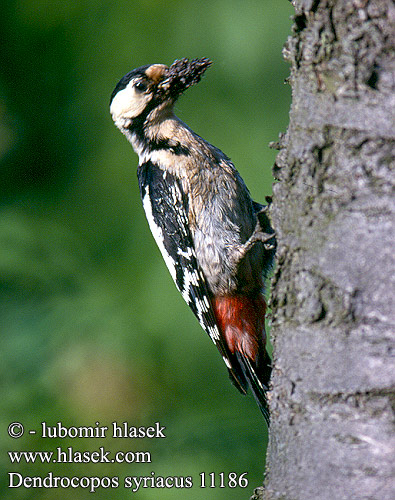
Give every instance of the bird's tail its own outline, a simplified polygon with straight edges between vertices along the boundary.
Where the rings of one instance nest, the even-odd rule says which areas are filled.
[[[260,370],[261,374],[258,376],[258,371],[255,365],[249,358],[239,351],[236,354],[237,360],[243,372],[244,376],[248,383],[248,385],[269,428],[270,422],[270,415],[266,395],[269,387],[263,383],[262,380],[269,382],[271,370],[271,366],[267,364]]]
[[[253,297],[246,295],[215,297],[212,302],[218,327],[221,334],[223,343],[226,347],[229,363],[228,367],[231,379],[242,394],[246,394],[248,388],[250,388],[266,421],[269,426],[269,412],[266,398],[271,372],[270,358],[265,349],[266,337],[264,324],[266,307],[263,295],[259,294]]]

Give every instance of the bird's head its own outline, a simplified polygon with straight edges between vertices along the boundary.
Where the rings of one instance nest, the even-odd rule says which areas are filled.
[[[116,125],[122,129],[130,129],[136,122],[144,123],[149,116],[159,115],[172,107],[177,98],[188,88],[198,82],[205,71],[212,64],[208,58],[195,59],[191,61],[185,58],[176,61],[169,67],[162,64],[147,65],[133,70],[126,74],[117,84],[111,96],[110,103],[110,111]]]

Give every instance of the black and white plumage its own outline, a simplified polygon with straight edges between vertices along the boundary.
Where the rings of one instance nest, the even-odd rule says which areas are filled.
[[[250,387],[267,421],[269,418],[265,395],[270,377],[270,359],[266,352],[264,322],[266,305],[263,296],[263,279],[272,263],[275,244],[273,232],[263,206],[253,201],[246,186],[228,157],[196,134],[174,115],[173,106],[180,94],[198,81],[211,62],[204,58],[191,61],[184,59],[176,61],[169,67],[159,64],[144,66],[131,71],[120,80],[111,97],[111,113],[116,125],[128,139],[139,156],[138,178],[143,205],[151,230],[177,288],[222,355],[234,383],[243,394]]]
[[[150,161],[147,161],[138,169],[138,177],[142,201],[150,228],[165,261],[171,275],[180,293],[211,338],[217,345],[225,358],[226,350],[221,346],[220,337],[210,303],[210,296],[204,276],[201,271],[197,261],[187,216],[188,210],[188,202],[177,179],[174,175],[166,173]]]

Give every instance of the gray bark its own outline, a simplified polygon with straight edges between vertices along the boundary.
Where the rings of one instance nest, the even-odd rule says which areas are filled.
[[[265,488],[257,497],[270,499],[393,500],[395,496],[394,415],[395,369],[392,354],[394,343],[394,188],[394,37],[395,7],[392,0],[293,0],[296,13],[293,33],[283,50],[291,65],[292,105],[288,130],[281,139],[275,167],[276,179],[271,214],[278,241],[277,262],[272,291],[274,362],[271,401],[272,416]]]

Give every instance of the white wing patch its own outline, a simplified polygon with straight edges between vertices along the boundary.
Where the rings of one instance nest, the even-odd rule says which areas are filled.
[[[218,349],[228,368],[232,371],[228,349],[219,332],[210,298],[210,293],[205,276],[199,266],[189,225],[188,216],[188,201],[182,190],[181,183],[172,173],[162,170],[149,160],[140,165],[138,173],[140,189],[143,205],[151,231],[165,261],[173,280],[185,301],[192,310],[201,325]]]
[[[142,199],[143,205],[146,215],[149,226],[153,236],[156,242],[165,261],[167,267],[174,281],[176,281],[176,264],[174,260],[168,253],[164,245],[164,239],[162,229],[155,222],[154,217],[153,219],[151,200],[149,190],[149,185],[147,185],[145,189],[145,194]]]

